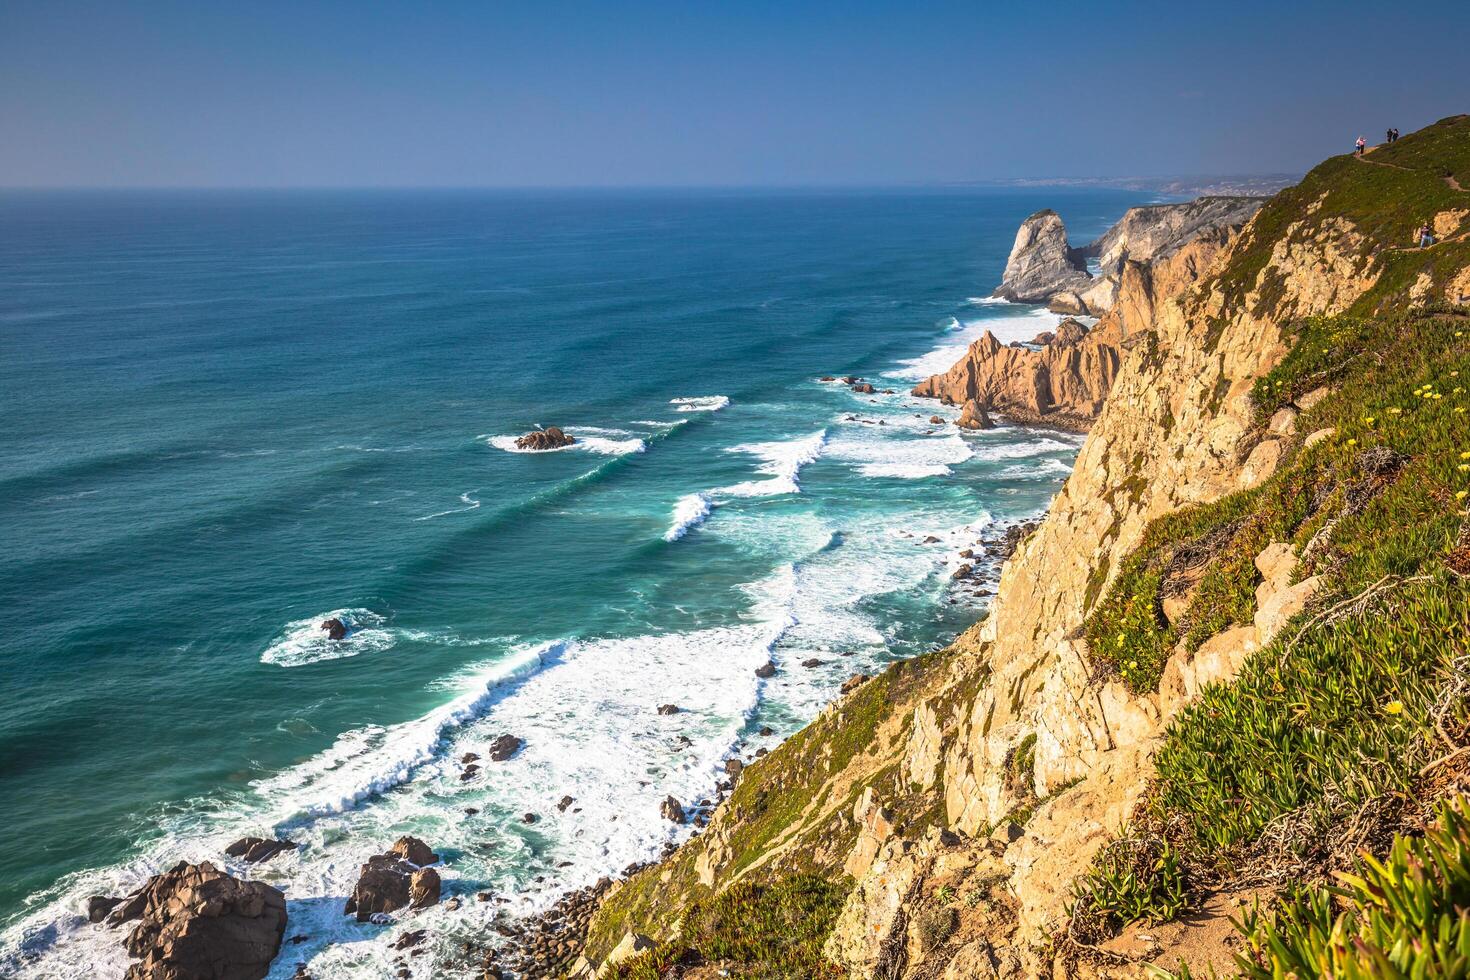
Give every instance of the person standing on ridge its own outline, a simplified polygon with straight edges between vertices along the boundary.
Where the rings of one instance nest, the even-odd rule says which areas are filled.
[[[1360,157],[1364,155],[1366,145],[1366,141],[1364,137],[1360,135],[1355,142],[1356,155]]]
[[[1435,242],[1432,226],[1426,221],[1420,228],[1418,233],[1419,241],[1419,248],[1425,248],[1433,245]]]

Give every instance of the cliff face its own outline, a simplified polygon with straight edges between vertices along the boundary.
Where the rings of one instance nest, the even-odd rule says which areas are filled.
[[[1222,230],[1241,227],[1260,209],[1267,199],[1262,197],[1202,197],[1186,203],[1133,207],[1107,232],[1083,250],[1087,257],[1098,257],[1101,272],[1105,275],[1117,274],[1125,261],[1148,262],[1201,236]]]
[[[1085,289],[1090,281],[1082,255],[1070,247],[1063,221],[1055,211],[1046,209],[1029,216],[1020,226],[1003,275],[1002,283],[995,292],[996,296],[1015,302],[1038,303],[1047,301],[1054,293],[1064,290]]]
[[[1080,250],[1070,247],[1062,218],[1050,209],[1031,215],[1020,227],[1001,282],[994,295],[1016,302],[1045,303],[1055,312],[1099,316],[1112,309],[1118,297],[1123,267],[1128,261],[1149,265],[1203,238],[1225,244],[1264,203],[1265,198],[1237,197],[1204,197],[1190,202],[1133,208],[1100,238]],[[1087,257],[1100,258],[1100,274],[1094,277],[1086,268]]]
[[[1230,228],[1213,230],[1146,261],[1126,261],[1120,269],[1110,308],[1092,331],[1076,326],[1070,336],[1058,336],[1039,350],[1002,345],[989,331],[972,344],[961,360],[944,374],[932,376],[911,389],[915,396],[937,398],[947,404],[965,405],[972,402],[980,409],[999,412],[1017,422],[1049,425],[1085,432],[1096,419],[1115,380],[1129,345],[1151,330],[1155,304],[1171,302],[1194,285],[1235,236]]]
[[[1332,536],[1335,520],[1302,526],[1313,543],[1300,547],[1267,534],[1243,563],[1244,603],[1195,641],[1166,649],[1161,671],[1142,684],[1128,681],[1128,666],[1085,640],[1087,623],[1159,521],[1186,508],[1246,498],[1334,433],[1298,431],[1344,375],[1329,343],[1306,354],[1293,391],[1274,394],[1269,419],[1261,418],[1262,379],[1293,349],[1287,331],[1306,318],[1387,313],[1429,303],[1454,303],[1470,278],[1470,241],[1463,236],[1425,253],[1401,247],[1411,223],[1451,213],[1460,192],[1440,179],[1470,144],[1470,117],[1457,117],[1402,143],[1397,172],[1344,158],[1329,161],[1257,213],[1239,234],[1210,231],[1183,247],[1152,249],[1147,263],[1120,256],[1118,303],[1087,338],[1029,358],[982,337],[955,369],[926,382],[928,393],[951,400],[1009,397],[1084,405],[1095,395],[1081,381],[1084,344],[1092,347],[1088,369],[1112,382],[1070,477],[1041,526],[1007,561],[991,613],[950,647],[859,687],[795,739],[745,773],[708,828],[667,865],[631,880],[603,907],[593,953],[636,926],[674,937],[683,908],[739,883],[815,873],[846,894],[825,936],[824,953],[853,977],[942,978],[1097,975],[1098,969],[1071,955],[1068,910],[1076,880],[1136,812],[1171,724],[1211,684],[1227,683],[1326,587],[1307,553]],[[1225,916],[1218,908],[1207,925],[1178,926],[1199,945],[1195,973],[1230,966]],[[1417,497],[1413,512],[1443,528],[1448,489]],[[1397,355],[1412,370],[1418,360],[1414,328],[1405,331]],[[1182,560],[1174,570],[1181,588],[1200,588],[1195,567]],[[1350,484],[1342,514],[1384,479]],[[1109,950],[1097,957],[1143,962],[1159,953]],[[1164,589],[1163,616],[1173,620],[1184,606]],[[1375,371],[1385,352],[1367,349],[1358,362]],[[1102,368],[1104,339],[1117,361]],[[1458,479],[1447,464],[1436,480]]]

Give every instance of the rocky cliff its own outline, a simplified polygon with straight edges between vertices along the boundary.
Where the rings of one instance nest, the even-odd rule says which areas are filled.
[[[1223,230],[1240,228],[1261,208],[1267,199],[1262,197],[1201,197],[1185,203],[1153,205],[1132,208],[1103,235],[1082,250],[1087,257],[1097,257],[1102,275],[1117,275],[1126,261],[1149,262],[1202,236],[1213,235]]]
[[[1027,217],[1019,228],[1003,274],[1002,282],[993,295],[1015,302],[1044,303],[1057,292],[1085,290],[1091,281],[1082,252],[1070,246],[1063,220],[1054,210],[1046,209]]]
[[[1109,308],[1093,330],[1072,321],[1038,348],[1003,345],[988,332],[970,346],[965,356],[946,373],[930,377],[911,390],[915,396],[937,398],[947,404],[974,405],[976,410],[997,411],[1018,422],[1086,431],[1099,414],[1128,348],[1151,331],[1156,305],[1173,302],[1195,285],[1238,234],[1232,226],[1203,228],[1189,241],[1173,241],[1167,250],[1143,250],[1144,258],[1123,260],[1109,283]]]
[[[1120,263],[1118,304],[1104,330],[1117,342],[1111,387],[1068,481],[1044,521],[1007,562],[991,613],[948,648],[861,682],[792,740],[745,770],[705,831],[667,861],[616,886],[593,919],[587,971],[630,933],[650,936],[651,949],[603,976],[750,975],[936,978],[1139,975],[1145,966],[1232,970],[1236,952],[1271,976],[1288,972],[1305,932],[1270,932],[1274,916],[1315,914],[1271,896],[1285,884],[1326,879],[1358,850],[1424,826],[1425,801],[1470,783],[1470,663],[1470,539],[1463,506],[1470,488],[1469,310],[1455,305],[1470,278],[1470,241],[1462,224],[1431,250],[1404,248],[1418,222],[1452,219],[1468,203],[1470,116],[1449,118],[1367,159],[1333,158],[1272,200],[1236,235]],[[990,339],[934,384],[952,399],[980,397],[1009,356]],[[1360,975],[1380,975],[1378,954],[1409,974],[1434,953],[1420,942],[1378,951],[1366,940],[1332,955],[1361,958]],[[1257,897],[1268,903],[1239,938],[1228,920]],[[1085,391],[1056,388],[1081,405]]]
[[[1198,240],[1211,240],[1223,246],[1264,203],[1265,197],[1202,197],[1189,202],[1132,208],[1100,238],[1083,248],[1071,248],[1062,218],[1053,210],[1043,210],[1026,218],[1018,231],[1001,283],[993,295],[1016,302],[1045,303],[1055,312],[1099,316],[1114,307],[1120,289],[1123,266],[1130,261],[1149,265]],[[1095,277],[1087,269],[1087,258],[1098,257],[1101,271]]]

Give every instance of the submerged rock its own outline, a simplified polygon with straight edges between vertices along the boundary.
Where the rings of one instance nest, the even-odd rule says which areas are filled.
[[[328,638],[333,641],[340,640],[346,637],[348,630],[346,626],[340,618],[331,618],[320,623],[320,628],[328,634]]]
[[[773,662],[769,661],[754,671],[755,675],[760,678],[767,679],[774,676],[776,672],[776,666]]]
[[[153,877],[140,889],[118,904],[105,919],[113,927],[137,920],[125,943],[129,955],[139,961],[128,966],[126,980],[257,980],[265,976],[282,943],[288,918],[283,893],[261,882],[240,881],[206,862],[195,866],[182,861],[167,872]]]

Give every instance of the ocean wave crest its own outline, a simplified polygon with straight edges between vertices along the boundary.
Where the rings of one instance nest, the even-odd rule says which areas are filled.
[[[674,507],[671,525],[664,535],[664,541],[671,542],[679,540],[691,529],[704,521],[711,511],[712,503],[710,496],[703,492],[686,495],[678,500]]]
[[[726,396],[716,395],[714,396],[695,396],[677,397],[670,400],[670,404],[677,406],[677,412],[716,412],[730,405],[730,398]]]
[[[827,429],[822,429],[812,435],[787,441],[745,444],[727,448],[726,452],[752,454],[764,460],[757,469],[758,473],[768,475],[772,479],[751,481],[721,488],[717,493],[730,496],[746,497],[765,496],[801,492],[798,479],[801,468],[820,457],[827,438]]]

